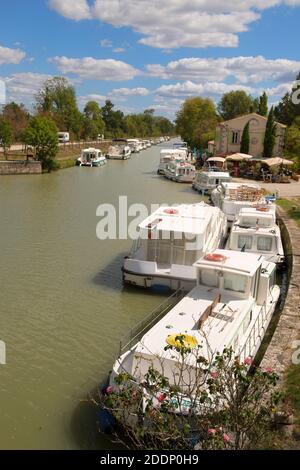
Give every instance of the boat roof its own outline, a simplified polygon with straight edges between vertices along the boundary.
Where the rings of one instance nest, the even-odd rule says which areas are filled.
[[[166,339],[170,335],[175,335],[186,334],[194,336],[198,343],[203,345],[203,350],[201,350],[201,356],[208,358],[209,354],[217,351],[221,352],[228,344],[234,335],[237,329],[237,325],[242,319],[241,313],[250,309],[254,302],[254,299],[234,299],[227,293],[222,294],[220,301],[214,307],[212,313],[204,323],[202,329],[199,329],[199,321],[201,316],[212,303],[218,294],[218,290],[204,287],[205,286],[197,286],[188,293],[182,300],[145,334],[139,343],[135,346],[135,354],[137,358],[137,364],[139,360],[138,355],[162,358],[177,362],[179,353],[173,349],[169,350],[164,350],[167,345]],[[194,363],[195,358],[192,353],[185,358],[187,363]]]
[[[155,229],[162,231],[168,231],[182,233],[201,234],[205,232],[210,221],[213,217],[219,214],[219,217],[223,217],[223,213],[217,208],[206,204],[203,202],[192,204],[183,204],[171,206],[161,206],[142,222],[139,224],[138,228],[148,230],[148,225],[155,222]]]
[[[230,178],[230,176],[229,172],[208,171],[201,171],[197,173],[198,175],[202,174],[207,176],[210,177],[218,178],[223,177],[227,178],[226,177]]]
[[[276,208],[275,204],[270,204],[266,207],[265,207],[263,211],[258,207],[245,207],[240,209],[239,214],[239,218],[243,216],[252,217],[252,216],[257,218],[274,219]]]
[[[204,256],[198,260],[192,265],[198,268],[210,268],[214,269],[217,268],[228,271],[231,271],[236,274],[240,273],[240,274],[249,276],[253,276],[264,260],[263,256],[259,254],[238,251],[230,250],[217,249],[211,254],[216,254],[224,256],[224,260],[220,261],[211,261]]]
[[[86,148],[82,150],[82,152],[86,153],[90,152],[88,153],[97,152],[101,152],[101,149],[94,148],[90,147],[92,148]]]
[[[232,226],[232,234],[237,234],[256,236],[260,236],[262,235],[272,237],[276,237],[280,236],[280,230],[278,226],[277,225],[265,226],[251,227],[249,227],[241,226],[237,224]]]
[[[260,189],[261,189],[261,186],[257,184],[251,183],[246,183],[248,184],[243,183],[231,182],[222,182],[221,184],[225,190],[229,189],[227,190],[234,189],[239,189],[243,187],[249,188]]]
[[[186,153],[185,149],[165,148],[160,151],[161,156],[162,155],[167,154],[174,155],[178,154],[182,154],[186,155]]]

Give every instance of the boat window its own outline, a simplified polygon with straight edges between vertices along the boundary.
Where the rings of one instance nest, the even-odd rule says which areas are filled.
[[[224,289],[236,292],[244,293],[246,292],[247,282],[247,277],[242,275],[230,273],[224,273],[224,278],[223,276],[224,282]]]
[[[238,238],[238,248],[240,249],[244,248],[247,249],[251,249],[252,247],[252,236],[246,235],[239,235]]]
[[[205,286],[212,287],[218,287],[218,276],[216,271],[214,270],[204,269],[200,271],[200,276],[199,278],[200,284]]]
[[[272,247],[272,238],[270,237],[262,236],[258,236],[257,239],[257,249],[261,251],[271,251]]]

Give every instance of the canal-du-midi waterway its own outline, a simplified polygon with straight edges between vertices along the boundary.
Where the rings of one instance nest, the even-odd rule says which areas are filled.
[[[2,176],[0,182],[0,244],[1,248],[0,279],[0,339],[6,343],[7,365],[0,365],[0,406],[1,412],[0,449],[50,449],[107,448],[112,445],[96,431],[94,409],[84,402],[89,393],[105,379],[118,350],[119,340],[127,330],[161,302],[162,297],[142,290],[123,288],[121,274],[122,259],[131,248],[131,240],[99,240],[96,236],[96,225],[100,218],[95,215],[98,204],[110,203],[117,207],[119,195],[128,195],[128,203],[144,203],[149,208],[152,203],[198,202],[201,198],[189,185],[176,184],[156,175],[160,148],[156,146],[146,150],[126,161],[108,161],[106,166],[98,168],[71,168],[47,175],[17,176]]]

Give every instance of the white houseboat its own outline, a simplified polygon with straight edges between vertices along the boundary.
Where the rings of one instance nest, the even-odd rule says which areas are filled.
[[[134,241],[130,255],[124,259],[123,269],[123,279],[125,283],[141,287],[150,288],[167,287],[174,290],[180,287],[187,289],[194,287],[196,280],[196,269],[192,264],[202,255],[224,245],[227,229],[226,216],[217,208],[208,205],[203,202],[195,204],[182,204],[175,207],[160,207],[139,225],[140,237]]]
[[[281,266],[285,259],[280,230],[276,222],[276,214],[274,204],[269,207],[255,207],[241,209],[237,219],[232,225],[226,248],[232,250],[242,251],[263,254],[267,261],[273,262]]]
[[[222,210],[225,214],[230,225],[237,217],[241,209],[245,207],[250,207],[257,206],[270,208],[271,204],[265,197],[263,188],[256,184],[244,184],[232,182],[227,183],[222,183],[215,189],[211,193],[211,199],[214,205]]]
[[[262,342],[280,294],[280,288],[275,282],[276,264],[266,261],[262,255],[224,250],[217,250],[194,263],[197,272],[197,286],[192,290],[145,334],[146,324],[143,323],[144,330],[125,346],[120,348],[120,355],[113,367],[110,377],[110,384],[116,386],[114,378],[123,372],[127,372],[138,383],[144,382],[145,376],[151,366],[169,379],[170,386],[175,384],[185,391],[192,390],[196,382],[195,377],[200,373],[201,363],[196,361],[199,356],[204,357],[210,362],[216,353],[220,353],[230,346],[242,362],[246,357],[255,356]],[[181,371],[181,380],[179,384],[178,374],[182,361],[180,352],[173,349],[165,349],[168,344],[181,346],[178,337],[192,350],[185,358],[184,367]]]
[[[131,156],[131,150],[129,146],[127,145],[122,145],[120,146],[116,145],[114,146],[110,146],[108,150],[107,157],[108,159],[123,160],[129,159]]]
[[[127,139],[127,143],[130,148],[132,153],[138,153],[142,150],[142,146],[140,141],[141,140],[132,138],[133,139]]]
[[[230,182],[231,178],[229,172],[221,171],[200,171],[196,173],[195,178],[193,184],[193,189],[194,189],[203,194],[209,194],[219,185],[224,182]]]
[[[77,160],[76,163],[77,166],[87,166],[92,167],[101,166],[105,164],[106,163],[106,159],[104,155],[102,153],[100,149],[92,148],[87,148],[82,150],[81,155]]]
[[[166,165],[164,176],[168,179],[176,182],[183,183],[192,183],[194,179],[195,175],[195,166],[188,162],[184,161],[172,161]]]
[[[165,148],[160,151],[160,161],[157,173],[163,175],[165,174],[166,167],[172,162],[174,161],[181,162],[186,160],[186,151],[183,149],[175,149]]]

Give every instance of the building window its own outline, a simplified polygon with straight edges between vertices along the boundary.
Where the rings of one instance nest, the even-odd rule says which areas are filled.
[[[238,144],[239,142],[239,132],[237,131],[233,131],[232,134],[232,144]]]

